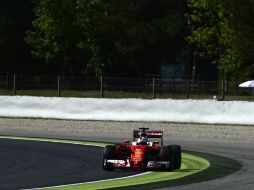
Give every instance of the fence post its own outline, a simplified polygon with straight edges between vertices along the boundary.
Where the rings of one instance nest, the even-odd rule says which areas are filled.
[[[61,97],[61,79],[59,74],[58,76],[57,85],[58,97]]]
[[[176,93],[176,89],[175,78],[175,72],[173,76],[172,90],[172,94],[175,94]]]
[[[13,80],[13,96],[17,95],[16,94],[16,75],[14,73]]]
[[[104,94],[103,83],[103,77],[101,74],[100,79],[100,97],[103,98],[104,98]]]
[[[222,96],[221,100],[224,100],[225,99],[225,95],[226,85],[225,80],[222,80]]]
[[[9,90],[9,74],[10,73],[6,72],[6,90]]]
[[[186,79],[186,98],[189,99],[190,97],[190,80],[188,79]]]
[[[237,96],[238,94],[238,87],[239,81],[238,77],[235,81],[235,90],[234,95]]]
[[[228,95],[228,80],[225,80],[225,89],[224,87],[225,91],[225,93],[224,91],[225,95]]]
[[[152,90],[153,95],[153,99],[157,98],[156,97],[155,86],[155,77],[153,77]]]

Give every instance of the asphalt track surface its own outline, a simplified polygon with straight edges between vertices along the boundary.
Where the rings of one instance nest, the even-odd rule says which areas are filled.
[[[92,181],[126,176],[140,173],[140,171],[108,172],[102,170],[101,163],[102,148],[100,147],[89,146],[68,144],[47,142],[2,139],[0,139],[0,190],[8,190],[23,189],[41,187],[46,187],[58,185],[69,184]]]
[[[47,142],[31,141],[0,139],[0,168],[1,172],[0,177],[0,189],[21,189],[59,185],[64,184],[70,184],[125,176],[140,173],[127,171],[106,172],[101,169],[100,161],[102,148],[89,146],[57,143]],[[184,140],[172,140],[165,142],[168,143],[180,143],[184,149],[201,152],[205,152],[232,158],[239,161],[242,165],[242,169],[235,173],[228,176],[210,181],[169,188],[163,188],[160,190],[169,190],[173,189],[182,190],[204,190],[216,190],[220,189],[225,190],[250,190],[254,188],[254,150],[253,143],[245,143],[241,142],[237,143],[227,142],[212,142],[198,141],[192,142]]]
[[[206,130],[200,130],[200,132],[192,133],[196,128],[196,126],[192,127],[187,124],[179,124],[179,130],[175,131],[171,124],[149,123],[134,123],[100,122],[80,122],[48,120],[12,119],[0,119],[1,135],[31,136],[36,136],[53,138],[74,139],[82,140],[86,136],[85,140],[89,140],[111,142],[119,142],[128,134],[131,129],[143,126],[152,128],[159,127],[166,124],[164,132],[167,129],[177,137],[175,138],[166,134],[164,144],[180,144],[184,150],[194,151],[214,154],[234,159],[240,162],[243,167],[238,171],[225,177],[204,182],[168,188],[163,188],[163,190],[219,190],[250,190],[254,189],[254,126],[247,127],[229,126],[205,126]],[[0,189],[4,188],[2,179],[9,180],[13,186],[8,189],[20,189],[19,184],[23,184],[24,182],[37,181],[38,185],[43,182],[47,182],[52,185],[66,184],[66,180],[70,180],[72,184],[78,181],[79,178],[94,180],[83,171],[91,172],[103,178],[111,178],[114,176],[109,176],[108,172],[104,173],[101,169],[100,161],[91,159],[90,155],[85,153],[85,147],[77,145],[61,145],[42,142],[21,142],[28,146],[25,150],[17,144],[16,152],[9,152],[8,148],[4,149],[9,156],[2,153],[2,146],[0,153],[1,158],[5,158],[0,163],[0,167],[1,171],[0,176]],[[34,173],[33,179],[28,179],[21,172]],[[87,160],[93,167],[92,172],[86,169]],[[93,152],[100,158],[101,152],[94,149]],[[44,167],[40,164],[36,164],[35,159],[41,160]],[[63,166],[66,167],[65,173],[60,172]],[[247,131],[249,132],[244,134],[249,137],[245,139],[242,132]],[[22,167],[16,167],[18,162],[23,163]],[[15,148],[15,144],[13,140],[8,141]],[[31,163],[35,171],[29,171]],[[112,125],[118,130],[114,134]],[[27,155],[27,151],[31,148],[31,155]],[[115,176],[120,176],[123,172],[118,172]],[[41,175],[46,175],[47,179],[42,179]],[[50,160],[44,157],[45,152],[46,156],[50,156]],[[9,179],[14,176],[16,176],[14,181]],[[183,128],[187,130],[186,135],[182,129]],[[53,181],[55,176],[57,177],[58,181]],[[94,170],[99,167],[100,172]],[[206,138],[199,139],[205,135]],[[198,125],[197,129],[203,126]],[[185,137],[190,135],[190,139]],[[33,147],[35,144],[40,146]],[[96,123],[96,127],[92,125]],[[210,131],[215,128],[217,130]],[[224,130],[219,131],[220,128]],[[55,147],[58,149],[56,152]],[[35,155],[38,154],[39,158]]]

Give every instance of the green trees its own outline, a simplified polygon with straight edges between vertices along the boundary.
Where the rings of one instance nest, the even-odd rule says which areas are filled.
[[[128,75],[143,76],[144,74],[159,73],[161,63],[164,62],[175,61],[177,53],[183,48],[185,44],[184,37],[186,33],[186,25],[184,15],[185,6],[184,1],[174,0],[144,0],[136,1],[132,0],[128,1],[110,0],[112,1],[95,1],[93,9],[94,10],[92,26],[94,32],[93,36],[97,39],[93,45],[97,47],[99,59],[102,63],[102,69],[103,74],[124,76]]]
[[[109,1],[67,0],[35,0],[35,10],[36,18],[33,23],[34,30],[28,32],[27,42],[33,46],[32,54],[36,57],[43,58],[47,63],[62,62],[63,74],[73,74],[78,72],[74,69],[76,57],[81,57],[82,61],[82,66],[78,70],[84,74],[91,73],[98,75],[117,75],[121,76],[132,75],[141,75],[159,72],[160,66],[162,61],[171,61],[185,44],[184,38],[186,30],[184,11],[185,5],[183,0],[155,0],[125,1],[113,0]]]
[[[138,0],[26,0],[18,1],[12,0],[2,0],[0,4],[0,70],[15,73],[33,73],[35,72],[46,74],[81,75],[141,76],[148,74],[159,74],[163,63],[176,63],[177,57],[182,50],[191,50],[195,56],[195,60],[200,64],[205,63],[216,65],[221,75],[231,77],[240,76],[244,79],[254,76],[254,24],[252,20],[254,12],[252,0]],[[31,51],[34,60],[32,63],[29,51]]]
[[[34,10],[36,18],[33,22],[34,30],[28,31],[27,34],[26,41],[33,47],[32,54],[35,58],[42,58],[47,64],[51,64],[51,68],[56,67],[56,70],[58,70],[59,74],[75,74],[79,71],[80,67],[78,64],[78,57],[82,55],[79,51],[81,50],[78,45],[82,37],[82,30],[77,21],[77,16],[76,1],[72,0],[34,0],[34,6],[35,6]]]
[[[188,42],[191,44],[195,54],[200,61],[213,63],[217,65],[222,76],[233,77],[245,74],[249,75],[253,70],[253,65],[251,60],[253,55],[253,50],[250,49],[254,42],[253,33],[253,24],[247,20],[252,18],[253,11],[250,2],[247,0],[242,1],[232,0],[216,0],[212,1],[208,0],[188,0],[189,13],[187,15],[189,25],[192,33],[187,38]]]
[[[8,72],[15,73],[26,72],[32,69],[31,65],[30,52],[28,45],[24,42],[24,38],[28,29],[31,28],[31,24],[33,17],[32,7],[29,0],[15,1],[17,0],[4,0],[0,2],[0,72]]]

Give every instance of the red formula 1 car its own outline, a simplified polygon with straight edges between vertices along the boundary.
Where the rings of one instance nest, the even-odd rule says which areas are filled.
[[[149,130],[149,128],[139,128],[139,130],[133,130],[133,142],[125,140],[124,143],[112,145],[106,145],[104,149],[103,156],[103,170],[112,170],[116,168],[129,168],[152,169],[160,169],[169,171],[171,170],[180,169],[181,165],[181,147],[178,145],[173,145],[163,146],[163,131],[153,130]],[[159,141],[149,141],[153,138],[157,139]]]

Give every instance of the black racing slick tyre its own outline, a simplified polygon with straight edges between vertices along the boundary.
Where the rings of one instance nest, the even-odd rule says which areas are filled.
[[[172,148],[169,146],[163,146],[162,148],[161,146],[160,155],[160,160],[163,161],[168,162],[169,160],[170,164],[170,166],[168,169],[165,165],[165,168],[161,168],[164,170],[168,170],[168,171],[172,170],[171,166],[172,166],[171,160],[172,156]]]
[[[103,169],[109,171],[110,171],[114,169],[114,167],[112,163],[108,163],[107,160],[111,159],[115,159],[116,158],[115,151],[116,153],[116,149],[115,146],[111,145],[106,145],[103,152],[103,161],[102,159]]]
[[[161,161],[169,161],[170,163],[170,164],[169,168],[165,168],[165,170],[173,170],[180,169],[181,165],[181,147],[178,145],[170,145],[168,146],[163,146],[161,149],[160,153],[160,157]]]
[[[181,147],[178,145],[170,145],[170,146],[172,150],[172,156],[171,160],[173,164],[172,165],[172,170],[180,169],[181,167],[181,162],[182,158],[181,153]]]

